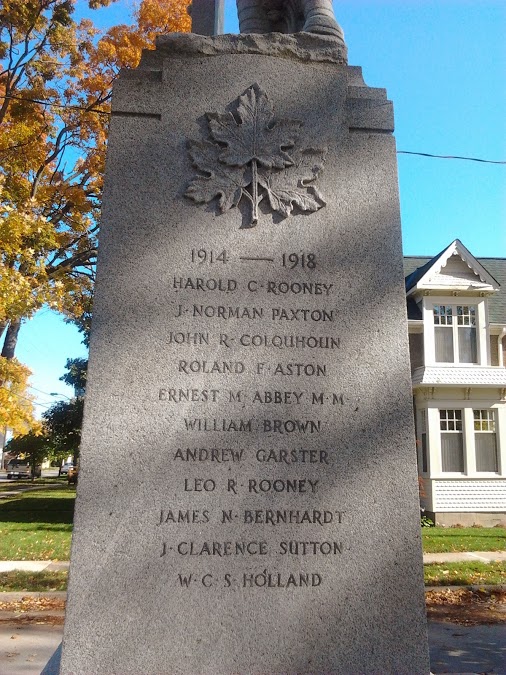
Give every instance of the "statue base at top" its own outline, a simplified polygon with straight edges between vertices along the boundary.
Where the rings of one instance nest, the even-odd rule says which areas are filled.
[[[258,34],[230,34],[210,36],[205,36],[192,33],[182,33],[170,34],[158,37],[156,41],[157,52],[166,51],[174,55],[196,55],[255,54],[285,58],[311,62],[326,62],[347,65],[347,49],[345,43],[337,37],[305,32],[291,34],[276,33]],[[153,55],[154,51],[144,51],[142,64]]]

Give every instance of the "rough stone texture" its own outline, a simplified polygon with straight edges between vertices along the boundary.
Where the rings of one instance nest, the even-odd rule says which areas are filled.
[[[395,144],[390,132],[392,110],[383,90],[366,90],[357,68],[256,54],[189,55],[165,45],[138,71],[123,75],[115,85],[84,429],[61,673],[196,675],[402,673],[429,673],[400,235]],[[216,203],[198,205],[183,196],[196,171],[187,152],[188,141],[208,136],[206,113],[221,113],[256,82],[267,94],[277,120],[302,120],[299,147],[327,147],[326,163],[317,183],[327,205],[316,212],[279,219],[263,201],[257,227],[241,227],[249,218],[248,203],[219,214]],[[268,511],[284,511],[307,522],[250,524],[248,512],[265,521]],[[174,286],[175,279],[218,280],[223,290],[196,290]],[[235,551],[236,542],[249,543],[250,553],[223,555],[203,553],[205,541]],[[300,336],[306,345],[290,349],[273,346],[272,336]],[[187,449],[205,449],[219,461],[182,461]],[[243,421],[243,431],[187,430],[197,420],[229,429]],[[308,542],[306,555],[285,553],[287,542]],[[267,346],[241,346],[242,336],[266,336]],[[203,364],[222,371],[225,363],[241,373],[202,373]],[[317,320],[301,310],[328,311],[330,320]],[[298,254],[295,269],[283,265],[282,254]],[[332,344],[334,348],[311,348],[309,338]],[[207,251],[206,262],[199,264],[191,249]],[[195,522],[169,522],[181,512]],[[389,113],[378,117],[371,100]],[[350,104],[357,122],[349,129]],[[241,461],[234,462],[232,452],[243,450]],[[235,308],[250,315],[234,319]],[[192,578],[186,589],[179,575]],[[307,432],[291,430],[298,421]],[[226,264],[215,258],[226,250]],[[272,431],[277,419],[284,433]],[[312,293],[297,293],[303,283]],[[278,492],[289,483],[297,490]]]
[[[347,63],[347,50],[345,45],[334,37],[304,32],[294,34],[271,33],[267,34],[235,34],[217,35],[210,37],[192,34],[170,34],[158,37],[156,41],[158,56],[163,52],[167,52],[172,56],[179,55],[202,57],[202,55],[247,54],[254,54],[316,62],[328,62],[342,64]]]

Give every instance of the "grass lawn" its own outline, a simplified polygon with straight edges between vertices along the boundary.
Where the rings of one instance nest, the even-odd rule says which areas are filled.
[[[37,572],[12,571],[0,574],[0,592],[17,592],[21,591],[34,592],[61,591],[66,591],[67,587],[68,571]]]
[[[493,551],[506,550],[506,529],[494,527],[492,528],[480,528],[476,527],[466,528],[452,528],[433,527],[429,528],[422,528],[423,551],[426,553],[433,553],[459,551],[468,551],[472,552],[485,551]]]
[[[430,564],[424,566],[424,577],[426,586],[467,585],[489,585],[506,584],[506,564],[498,562],[492,563],[468,562],[462,562],[458,563]]]
[[[0,560],[68,560],[70,555],[70,544],[75,496],[75,487],[63,485],[49,490],[39,490],[24,493],[16,497],[0,500]]]

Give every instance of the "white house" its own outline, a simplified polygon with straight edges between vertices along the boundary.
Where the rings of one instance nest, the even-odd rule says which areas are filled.
[[[432,259],[409,257],[404,258],[414,406],[422,507],[437,524],[492,525],[506,522],[506,258],[476,258],[456,239],[451,245]]]

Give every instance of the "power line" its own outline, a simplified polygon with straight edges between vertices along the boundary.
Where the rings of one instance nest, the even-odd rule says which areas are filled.
[[[80,110],[89,113],[94,113],[107,116],[112,116],[111,112],[98,109],[92,109],[88,107],[68,104],[66,105],[55,104],[48,101],[13,95],[0,96],[0,98],[7,99],[11,99],[34,103],[48,107],[63,109]],[[421,156],[429,158],[448,159],[459,160],[501,165],[506,165],[506,160],[491,160],[480,158],[463,156],[443,155],[422,152],[397,150],[397,154]]]
[[[21,395],[7,388],[2,386],[1,388],[8,392],[9,394],[17,397],[27,401],[33,405],[37,405],[46,408],[50,407],[52,404],[48,403],[42,404],[44,403],[39,403],[31,399]]]
[[[27,386],[29,387],[27,388],[32,389],[38,392],[46,395],[51,396],[52,394],[48,392],[46,392],[35,387],[30,385]]]
[[[497,164],[506,164],[506,161],[497,161],[479,158],[462,156],[442,155],[410,151],[404,151],[398,150],[397,154],[415,155],[427,157],[431,158],[448,159],[455,159],[459,160],[472,161],[484,163]]]

